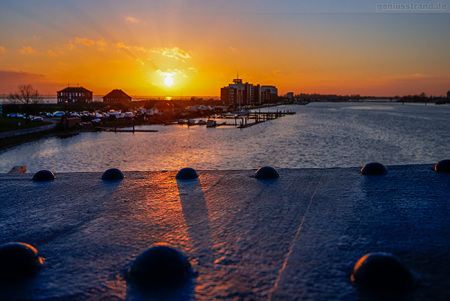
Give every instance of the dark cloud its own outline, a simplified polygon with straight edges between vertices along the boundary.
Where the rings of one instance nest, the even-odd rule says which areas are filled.
[[[30,84],[37,89],[42,93],[56,93],[57,90],[61,88],[61,84],[52,82],[46,78],[43,74],[30,73],[21,71],[10,71],[0,70],[0,94],[7,94],[16,91],[19,85]]]

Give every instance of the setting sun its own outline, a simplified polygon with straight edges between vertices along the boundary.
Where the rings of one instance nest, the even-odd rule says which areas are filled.
[[[168,87],[171,87],[174,83],[173,79],[171,75],[167,75],[164,80],[164,84]]]

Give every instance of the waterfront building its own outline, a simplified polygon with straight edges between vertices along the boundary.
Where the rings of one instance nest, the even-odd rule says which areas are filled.
[[[261,103],[265,104],[266,103],[273,103],[277,102],[278,98],[278,91],[276,87],[274,86],[261,86],[261,92],[260,90],[261,99]]]
[[[450,100],[450,91],[448,91],[447,94],[447,98],[449,98]]]
[[[161,100],[156,103],[153,108],[153,112],[156,114],[169,115],[173,115],[175,111],[175,104],[170,100]]]
[[[90,91],[82,87],[68,87],[62,90],[58,91],[57,92],[57,102],[60,103],[89,103],[93,101],[93,92]]]
[[[294,93],[293,92],[289,92],[286,94],[286,98],[289,100],[293,100],[294,96]]]
[[[254,85],[247,82],[243,84],[242,79],[237,78],[233,80],[233,84],[221,88],[221,99],[223,103],[230,106],[239,107],[253,105],[258,105],[267,103],[276,102],[278,97],[277,92],[277,88],[274,86],[266,86]]]
[[[120,89],[115,89],[113,90],[103,97],[103,102],[113,103],[124,102],[128,102],[132,101],[132,97],[131,97]]]

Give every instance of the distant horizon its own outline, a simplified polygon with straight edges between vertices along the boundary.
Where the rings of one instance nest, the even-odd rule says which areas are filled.
[[[450,91],[450,83],[449,88],[445,90],[440,93],[432,94],[427,93],[426,91],[422,91],[417,93],[399,94],[392,95],[376,94],[362,94],[357,92],[353,93],[337,93],[329,92],[323,93],[315,91],[313,92],[296,92],[288,90],[284,93],[278,93],[279,96],[285,96],[287,93],[292,92],[296,95],[305,94],[330,95],[345,96],[359,95],[362,97],[389,98],[400,96],[419,95],[424,92],[427,96],[427,97],[431,96],[436,97],[446,97],[447,92]],[[133,94],[124,89],[120,89],[122,90],[134,98],[139,98],[172,97],[180,97],[184,98],[189,97],[199,97],[220,98],[220,88],[218,88],[218,94],[216,95],[185,94],[187,95],[173,94],[158,95],[154,94]],[[60,87],[52,92],[46,91],[44,92],[36,85],[31,84],[34,89],[38,90],[41,96],[48,97],[52,96],[56,97],[58,91],[64,88]],[[30,84],[29,82],[25,82],[15,86],[13,89],[6,91],[0,91],[0,97],[4,98],[5,97],[9,96],[9,94],[17,92],[19,85],[23,85]],[[115,88],[103,93],[95,94],[95,90],[93,95],[98,97],[103,96],[107,94],[117,88]],[[91,91],[93,90],[85,86],[79,85]],[[228,83],[223,85],[224,87],[230,83]],[[69,87],[75,87],[74,85]]]
[[[139,95],[127,94],[132,97],[132,101],[155,100],[171,98],[171,100],[191,100],[191,98],[206,100],[212,99],[217,100],[221,99],[220,95]],[[415,96],[420,94],[397,95],[389,96],[384,95],[382,96],[369,95],[351,94],[340,94],[304,93],[294,93],[294,97],[301,95],[316,95],[325,96],[348,97],[355,97],[357,96],[361,99],[389,99],[399,97]],[[57,99],[56,91],[54,94],[40,94],[41,97],[46,98]],[[3,102],[7,101],[10,93],[0,93],[0,100],[4,100]],[[94,103],[99,99],[108,94],[109,93],[103,94],[93,94]],[[446,93],[441,95],[426,95],[426,97],[432,97],[436,98],[447,97]],[[285,97],[287,94],[280,95],[279,93],[278,97]]]

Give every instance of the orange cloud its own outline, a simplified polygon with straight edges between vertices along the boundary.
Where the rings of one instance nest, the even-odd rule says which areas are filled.
[[[124,43],[120,42],[119,42],[115,45],[119,48],[127,48],[127,47]]]
[[[227,48],[232,52],[236,54],[240,54],[240,51],[236,48],[231,46]]]
[[[5,47],[1,46],[0,47],[0,53],[5,53],[6,51]]]
[[[151,50],[152,52],[160,54],[167,57],[177,59],[175,60],[180,60],[184,61],[184,59],[189,59],[191,58],[189,54],[181,49],[177,47],[172,47],[174,48],[163,48]]]
[[[135,46],[130,46],[123,44],[125,43],[120,42],[116,43],[116,45],[117,48],[122,48],[128,50],[132,50],[146,53],[151,52],[143,47]]]
[[[91,40],[83,38],[76,37],[76,41],[83,44],[87,46],[91,46],[95,44],[95,42]]]
[[[431,77],[428,75],[419,73],[416,73],[412,74],[400,75],[388,76],[384,77],[384,79],[389,80],[404,80],[421,79],[425,79]]]
[[[139,23],[140,21],[140,20],[130,16],[131,17],[127,17],[124,19],[128,22],[133,23]]]
[[[74,46],[71,40],[69,43],[65,45],[65,48],[69,50],[73,50],[74,48]]]
[[[37,52],[30,46],[23,46],[19,51],[23,54],[27,54],[25,55],[31,54],[35,52]]]

